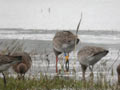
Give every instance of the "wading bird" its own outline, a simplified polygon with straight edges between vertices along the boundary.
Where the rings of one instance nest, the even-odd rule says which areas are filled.
[[[79,39],[77,35],[79,29],[82,19],[82,14],[81,12],[81,17],[79,22],[77,26],[76,33],[76,35],[69,31],[61,31],[56,33],[53,39],[53,48],[56,58],[56,74],[58,71],[57,67],[58,59],[59,54],[64,53],[65,59],[66,59],[65,68],[66,66],[66,71],[69,71],[69,53],[74,50],[76,45],[79,43]]]
[[[93,74],[93,68],[96,63],[102,58],[107,55],[107,54],[109,51],[103,48],[94,46],[86,46],[81,49],[80,50],[78,53],[78,59],[81,65],[82,71],[83,80],[85,80],[85,73],[88,66],[91,71],[92,76]]]
[[[21,58],[23,57],[19,56],[14,56],[4,55],[0,55],[0,73],[2,73],[4,81],[4,86],[6,86],[6,80],[5,76],[3,72],[7,70],[14,64],[18,62],[21,62],[22,59]]]
[[[31,58],[28,53],[24,52],[18,52],[11,55],[14,56],[21,56],[22,57],[22,61],[17,63],[13,65],[13,69],[17,74],[18,72],[18,79],[22,79],[20,78],[24,79],[25,74],[30,68],[32,64],[32,62]]]
[[[66,71],[70,70],[69,69],[69,54],[72,50],[73,52],[73,48],[74,50],[76,43],[77,45],[79,41],[78,37],[71,32],[69,31],[59,31],[61,32],[57,32],[53,39],[53,49],[56,56],[56,72],[58,72],[57,68],[58,56],[59,54],[64,53],[66,60]],[[67,64],[68,62],[68,66]]]

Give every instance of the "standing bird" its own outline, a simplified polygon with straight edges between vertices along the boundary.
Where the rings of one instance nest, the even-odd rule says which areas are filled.
[[[66,70],[67,71],[69,71],[69,53],[75,49],[76,44],[80,43],[79,42],[79,39],[77,35],[78,33],[79,28],[82,20],[82,14],[81,12],[81,17],[79,22],[77,26],[76,33],[76,34],[75,36],[72,32],[68,31],[61,31],[56,33],[53,39],[53,49],[56,56],[56,74],[58,71],[57,67],[58,59],[59,54],[64,53],[65,58],[66,60],[66,64],[65,62],[66,66],[65,64]]]
[[[21,62],[21,58],[23,57],[19,56],[12,56],[4,55],[0,55],[0,73],[2,73],[4,81],[4,86],[6,86],[6,80],[5,76],[3,72],[7,70],[14,64],[18,62]]]
[[[74,50],[76,43],[77,45],[79,41],[78,37],[71,32],[69,31],[59,31],[61,32],[57,32],[53,39],[53,49],[56,56],[56,74],[58,72],[57,68],[58,56],[59,54],[64,53],[66,61],[66,71],[70,70],[69,69],[69,54],[72,50],[73,52],[73,48]],[[68,62],[68,66],[67,68],[67,64]]]
[[[18,72],[18,79],[22,79],[20,78],[24,79],[25,74],[30,68],[32,64],[32,62],[31,58],[28,53],[24,52],[18,52],[11,55],[14,56],[21,56],[22,57],[22,61],[17,63],[13,65],[13,69],[17,74]]]
[[[88,66],[91,71],[92,76],[93,74],[93,70],[94,64],[95,64],[102,58],[106,55],[107,55],[107,54],[109,51],[103,48],[94,46],[86,46],[82,48],[78,53],[78,59],[81,65],[82,71],[83,75],[82,73],[83,79],[84,81],[85,79],[85,73]]]
[[[120,63],[117,68],[118,80],[118,84],[120,84]]]

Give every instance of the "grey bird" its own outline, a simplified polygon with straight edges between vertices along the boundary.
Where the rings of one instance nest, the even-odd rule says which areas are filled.
[[[82,76],[85,81],[85,73],[88,66],[91,71],[91,74],[93,74],[93,68],[95,64],[105,56],[106,56],[109,51],[101,47],[91,46],[86,46],[82,48],[81,48],[78,53],[78,59],[81,65],[82,71]]]
[[[4,81],[4,86],[6,86],[6,81],[5,74],[3,72],[7,70],[14,64],[18,62],[21,62],[21,58],[23,57],[19,56],[13,56],[5,55],[1,55],[0,58],[0,73],[2,73]]]
[[[69,60],[68,56],[69,58],[69,54],[72,50],[73,52],[73,48],[74,50],[76,43],[77,45],[79,41],[78,37],[71,32],[69,31],[59,31],[61,32],[57,32],[54,37],[53,40],[53,49],[56,56],[56,72],[58,72],[57,68],[58,56],[59,54],[64,53],[64,54],[66,58],[66,71],[70,70],[69,69]],[[67,65],[68,62],[68,67]]]
[[[27,52],[15,52],[17,53],[13,53],[12,56],[21,56],[22,57],[22,61],[17,63],[12,66],[13,70],[18,74],[18,79],[24,79],[25,74],[30,68],[32,64],[32,60],[30,56]]]
[[[79,28],[82,20],[82,14],[81,12],[81,17],[79,23],[78,23],[76,31],[76,35],[69,31],[60,31],[56,33],[53,39],[53,48],[56,58],[56,74],[58,72],[57,65],[58,60],[58,56],[62,53],[64,53],[64,54],[66,61],[65,65],[66,69],[66,71],[69,71],[69,53],[74,50],[75,46],[78,44],[80,39],[79,39],[77,35],[78,33]]]

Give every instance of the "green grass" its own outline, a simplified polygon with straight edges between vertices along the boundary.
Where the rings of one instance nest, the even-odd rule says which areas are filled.
[[[76,80],[76,76],[75,78],[66,77],[62,77],[56,76],[52,77],[45,75],[41,74],[39,79],[38,80],[38,76],[34,76],[33,78],[28,78],[30,77],[25,78],[25,80],[19,80],[13,77],[6,77],[7,81],[7,85],[8,86],[4,87],[3,78],[0,78],[0,90],[120,90],[120,88],[117,84],[117,81],[116,84],[111,84],[106,78],[109,73],[105,75],[101,72],[110,72],[108,71],[107,70],[107,64],[106,66],[107,61],[110,61],[108,60],[102,60],[101,63],[97,69],[97,72],[98,70],[99,74],[97,74],[97,80],[93,81],[94,80],[89,80],[85,81],[81,80]],[[3,54],[15,51],[24,51],[23,44],[20,44],[16,42],[18,41],[14,41],[12,42],[8,45],[6,41],[5,49],[0,53],[4,53]],[[113,76],[114,75],[113,70],[112,71],[111,75]],[[14,45],[13,46],[13,47],[10,46]]]
[[[104,81],[100,80],[94,81],[90,80],[88,81],[78,80],[72,79],[68,77],[63,77],[53,76],[55,77],[45,76],[47,75],[43,76],[41,73],[40,79],[35,78],[29,79],[31,78],[27,78],[24,80],[19,80],[13,77],[9,77],[5,78],[7,79],[7,85],[8,86],[4,87],[3,80],[4,79],[0,78],[0,90],[53,90],[51,89],[56,90],[56,89],[59,90],[63,89],[66,90],[118,90],[118,88],[119,88],[117,84],[115,84],[111,85],[110,83],[105,80]]]

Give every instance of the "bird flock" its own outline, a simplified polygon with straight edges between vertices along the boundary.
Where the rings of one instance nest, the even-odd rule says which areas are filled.
[[[78,38],[77,34],[74,34],[70,31],[60,31],[56,33],[54,37],[52,43],[53,41],[53,51],[56,57],[56,73],[58,73],[58,59],[59,55],[63,53],[65,57],[65,66],[66,70],[64,71],[69,72],[69,53],[73,51],[80,41],[79,36]],[[6,80],[5,76],[4,71],[8,70],[11,66],[12,67],[14,71],[18,74],[18,79],[24,79],[25,74],[30,68],[32,64],[32,60],[30,56],[27,52],[16,52],[18,53],[14,53],[11,55],[0,55],[0,73],[2,73],[5,87],[6,85]],[[93,46],[86,46],[82,47],[78,52],[77,55],[77,59],[78,59],[81,66],[82,74],[82,79],[85,80],[86,78],[85,79],[85,74],[87,67],[90,69],[92,75],[93,73],[93,68],[95,64],[109,53],[109,50],[105,49],[101,47]],[[117,68],[118,77],[118,81],[120,84],[120,64]]]

